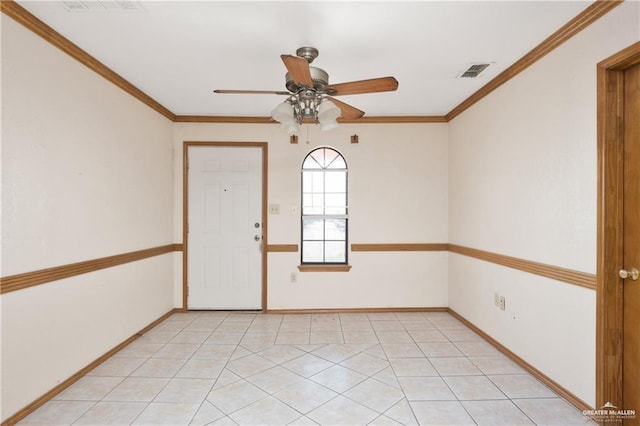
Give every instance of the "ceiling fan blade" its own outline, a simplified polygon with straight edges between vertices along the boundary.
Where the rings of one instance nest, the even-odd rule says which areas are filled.
[[[341,117],[347,119],[355,119],[360,118],[366,113],[354,107],[336,99],[331,97],[326,97],[328,99],[336,104],[336,106],[340,108],[342,112]]]
[[[314,86],[309,67],[309,62],[305,59],[300,57],[289,55],[280,55],[291,77],[296,84],[305,86],[311,88]]]
[[[287,91],[274,91],[252,90],[233,90],[217,89],[212,92],[220,94],[266,94],[287,95],[291,94]]]
[[[393,77],[384,77],[382,78],[378,78],[342,83],[331,85],[327,87],[327,91],[333,95],[345,95],[393,91],[397,90],[398,86],[398,81]]]

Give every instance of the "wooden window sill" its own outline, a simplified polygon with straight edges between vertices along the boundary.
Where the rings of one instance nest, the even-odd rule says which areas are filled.
[[[320,264],[316,265],[307,264],[303,265],[299,265],[298,268],[300,272],[347,272],[351,269],[351,265],[324,265]]]

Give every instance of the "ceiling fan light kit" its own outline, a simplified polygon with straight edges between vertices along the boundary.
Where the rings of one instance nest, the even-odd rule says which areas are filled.
[[[330,124],[331,122],[335,122],[342,112],[331,100],[324,99],[322,103],[317,107],[317,117],[320,124],[327,123],[325,124]]]
[[[312,47],[302,47],[296,50],[296,56],[288,55],[280,55],[288,71],[285,77],[285,86],[289,92],[277,91],[233,90],[214,90],[214,93],[229,94],[265,94],[288,95],[288,99],[276,106],[271,113],[271,117],[282,125],[285,130],[291,134],[297,134],[304,119],[310,119],[321,126],[321,130],[325,131],[338,127],[337,119],[341,116],[348,119],[356,119],[363,116],[364,112],[352,106],[331,97],[343,95],[393,91],[397,90],[398,82],[394,77],[386,77],[329,85],[329,76],[327,72],[319,68],[309,66],[319,54],[318,50]]]
[[[334,128],[338,127],[337,119],[342,113],[340,109],[331,101],[325,98],[318,96],[315,93],[310,96],[293,96],[277,106],[271,113],[271,117],[276,121],[280,123],[285,130],[292,134],[297,134],[302,123],[305,118],[313,119],[316,123],[320,124],[322,131],[330,130]]]

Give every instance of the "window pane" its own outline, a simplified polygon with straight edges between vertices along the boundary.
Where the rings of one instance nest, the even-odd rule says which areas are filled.
[[[343,207],[329,207],[325,208],[325,214],[328,215],[346,215],[347,213],[347,208]]]
[[[307,171],[303,171],[302,176],[302,190],[304,193],[308,193],[312,192],[312,172]]]
[[[323,168],[327,168],[335,159],[340,157],[339,153],[332,149],[326,148],[321,148],[311,152],[310,156],[314,160]]]
[[[303,194],[303,210],[302,214],[306,215],[313,214],[324,214],[324,194]]]
[[[320,167],[324,168],[324,159],[325,149],[317,149],[310,154],[310,156]]]
[[[325,262],[333,262],[338,263],[346,261],[346,242],[340,242],[326,241],[325,244]]]
[[[325,191],[324,184],[324,179],[325,173],[323,172],[312,172],[312,187],[311,192],[318,193],[323,192]]]
[[[346,165],[341,155],[336,151],[332,149],[328,148],[321,148],[314,151],[309,156],[318,163],[322,168],[327,169],[346,169]]]
[[[346,172],[339,171],[341,172],[325,172],[325,192],[346,192]]]
[[[302,261],[312,263],[320,263],[324,262],[324,248],[323,250],[324,243],[321,241],[303,241],[302,246],[302,250],[303,256]]]
[[[325,240],[338,240],[342,241],[346,240],[346,219],[325,219]]]
[[[321,207],[310,207],[308,206],[304,207],[303,205],[303,210],[302,214],[305,215],[323,215],[324,211],[325,210]]]
[[[347,175],[346,162],[340,153],[330,148],[318,148],[310,152],[303,162],[302,179],[302,236],[301,241],[302,261],[306,263],[346,263],[347,255]]]
[[[310,155],[308,156],[307,156],[303,164],[303,169],[321,169],[322,165],[315,159]]]
[[[309,240],[320,240],[320,241],[324,239],[323,219],[302,219],[302,239],[306,241]]]
[[[346,164],[344,160],[341,156],[339,156],[336,158],[329,164],[327,166],[328,169],[346,169]]]
[[[324,192],[324,179],[325,171],[304,171],[303,174],[303,192],[311,193],[312,192]]]
[[[332,163],[338,158],[339,158],[339,154],[335,151],[331,149],[324,149],[324,157],[325,155],[324,162],[324,166],[325,168],[329,168]]]
[[[326,214],[340,214],[338,213],[329,213],[329,209],[332,208],[339,207],[344,208],[346,205],[346,193],[336,193],[334,194],[327,194],[325,197]]]

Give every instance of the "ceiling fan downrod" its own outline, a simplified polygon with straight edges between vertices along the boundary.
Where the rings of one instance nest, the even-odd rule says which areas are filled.
[[[312,47],[301,47],[296,50],[296,55],[299,57],[303,58],[308,61],[310,65],[316,57],[317,58],[319,54],[319,52],[316,48]]]

